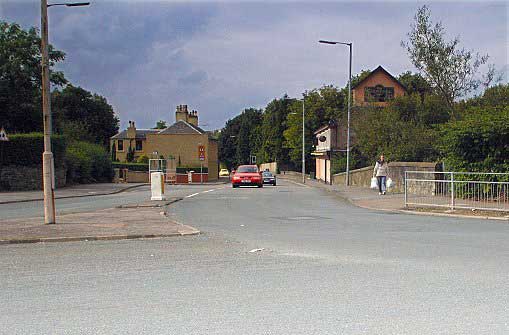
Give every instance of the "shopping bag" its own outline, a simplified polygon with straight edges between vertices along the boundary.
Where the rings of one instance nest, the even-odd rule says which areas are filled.
[[[378,178],[374,177],[372,178],[371,179],[371,183],[370,188],[373,189],[377,189],[378,187],[377,179]]]
[[[394,185],[394,183],[392,179],[390,178],[388,178],[387,181],[386,186],[387,184],[387,188],[392,188]]]

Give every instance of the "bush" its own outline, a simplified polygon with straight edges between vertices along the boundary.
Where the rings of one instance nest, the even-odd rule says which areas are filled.
[[[450,171],[493,172],[507,172],[509,168],[509,106],[504,108],[484,107],[478,107],[470,108],[465,114],[462,120],[447,123],[440,127],[440,134],[437,147],[445,163],[446,169]]]
[[[10,141],[6,142],[0,142],[0,163],[4,165],[9,165],[32,166],[42,165],[42,155],[44,151],[44,140],[43,133],[26,133],[24,134],[16,134],[8,135]],[[57,167],[63,166],[64,162],[66,146],[66,142],[63,136],[59,135],[51,135],[52,151],[54,155],[55,165]]]
[[[149,157],[145,155],[141,155],[137,160],[137,163],[146,164],[150,163],[149,162]]]
[[[109,155],[103,147],[99,145],[86,142],[82,142],[78,141],[73,143],[68,146],[66,154],[67,176],[68,182],[82,183],[99,182],[107,182],[111,181],[113,174],[112,164]]]
[[[112,165],[113,168],[126,169],[128,169],[132,171],[149,171],[149,167],[148,164],[142,163],[129,163],[113,162]]]

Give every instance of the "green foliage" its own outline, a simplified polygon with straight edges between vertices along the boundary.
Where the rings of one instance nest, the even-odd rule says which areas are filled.
[[[129,163],[135,162],[134,161],[135,151],[133,147],[129,147],[127,151],[126,157],[126,161]]]
[[[68,182],[80,183],[101,182],[110,182],[113,176],[112,164],[109,155],[104,148],[100,145],[85,142],[75,141],[68,146],[66,153],[67,177]]]
[[[287,126],[287,116],[290,111],[289,107],[292,101],[288,99],[286,95],[281,99],[273,99],[266,107],[263,114],[263,119],[261,127],[261,146],[258,152],[259,160],[261,162],[277,162],[284,165],[288,164],[288,150],[285,146],[283,133]]]
[[[112,165],[113,168],[126,169],[128,169],[132,171],[149,171],[149,165],[146,163],[133,163],[117,162],[113,162]]]
[[[421,98],[421,100],[424,100],[424,97],[433,93],[433,90],[430,84],[426,80],[426,79],[419,74],[413,74],[410,70],[401,74],[398,78],[401,84],[405,87],[408,94],[418,94]]]
[[[437,144],[438,149],[445,162],[447,170],[456,171],[491,172],[507,172],[509,168],[509,105],[497,107],[471,107],[462,119],[442,125],[439,129],[439,140]]]
[[[156,122],[156,126],[152,129],[163,129],[167,128],[167,124],[166,121],[162,120],[160,120]]]
[[[110,137],[116,134],[119,128],[119,119],[115,114],[112,107],[104,97],[90,92],[80,87],[76,87],[68,84],[64,89],[53,93],[52,110],[53,109],[55,130],[67,136],[70,140],[85,141],[96,143],[108,147]]]
[[[365,159],[373,161],[382,153],[391,161],[433,161],[436,157],[436,153],[433,148],[433,144],[435,137],[435,132],[424,124],[418,123],[412,120],[404,120],[393,110],[389,107],[384,109],[373,108],[363,110],[363,112],[353,123],[356,141],[356,147]]]
[[[410,32],[408,34],[408,41],[404,41],[400,44],[406,49],[411,61],[416,68],[421,71],[428,82],[433,88],[446,102],[451,112],[453,111],[455,99],[463,96],[478,88],[481,83],[480,79],[476,78],[476,73],[481,65],[487,63],[488,55],[481,56],[463,48],[459,48],[459,38],[457,37],[450,41],[445,40],[446,34],[441,22],[434,24],[431,19],[431,13],[427,6],[422,6],[418,10],[415,16],[415,21]]]
[[[42,133],[28,133],[24,134],[15,134],[9,135],[9,142],[0,142],[0,163],[3,165],[9,165],[32,166],[42,165],[42,155],[44,151],[44,137]],[[59,135],[54,135],[51,137],[52,147],[52,151],[54,156],[55,166],[62,166],[64,162],[66,146],[66,142],[64,137]]]
[[[325,87],[308,92],[305,97],[305,152],[307,165],[307,170],[314,166],[310,156],[313,149],[314,131],[322,126],[327,124],[331,121],[341,120],[346,118],[346,101],[347,97],[343,92],[336,88],[331,86],[323,86]],[[285,140],[285,145],[289,151],[289,159],[294,162],[296,167],[300,168],[302,160],[302,101],[294,101],[290,107],[290,112],[287,117],[287,128],[283,133]]]
[[[148,164],[149,162],[149,157],[146,155],[141,155],[139,158],[138,156],[137,163]]]
[[[24,30],[17,24],[0,21],[0,123],[9,133],[26,133],[42,130],[41,85],[41,66],[40,39],[37,29]],[[50,44],[49,49],[50,66],[54,67],[55,63],[64,60],[65,56],[63,52],[56,50]],[[66,81],[62,73],[52,69],[50,80],[55,86],[64,85]]]
[[[250,154],[257,155],[260,149],[261,141],[262,111],[252,108],[243,111],[243,113],[230,120],[227,121],[226,125],[220,133],[218,142],[219,146],[219,160],[225,164],[229,170],[241,164],[245,164],[249,162]]]

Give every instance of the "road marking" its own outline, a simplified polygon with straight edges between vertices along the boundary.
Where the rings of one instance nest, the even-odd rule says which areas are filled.
[[[215,190],[213,189],[209,189],[211,190],[204,191],[201,193],[207,193],[212,192]]]
[[[196,193],[186,196],[186,198],[190,198],[195,196],[198,195],[199,195],[199,193]]]

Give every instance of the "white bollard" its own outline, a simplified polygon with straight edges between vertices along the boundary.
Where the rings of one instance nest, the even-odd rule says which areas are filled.
[[[152,172],[151,175],[151,200],[164,200],[166,199],[164,195],[164,174],[161,172]]]

